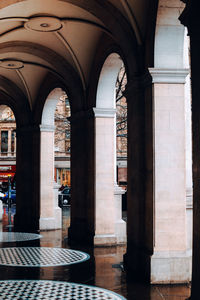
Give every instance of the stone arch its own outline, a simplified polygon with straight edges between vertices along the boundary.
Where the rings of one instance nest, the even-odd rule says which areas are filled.
[[[58,206],[58,199],[56,199],[54,189],[54,129],[55,131],[54,121],[56,106],[60,98],[64,95],[64,91],[60,88],[54,88],[49,94],[45,102],[43,109],[40,127],[40,165],[40,229],[46,230],[60,228],[62,227],[62,223],[61,210]]]
[[[105,60],[100,73],[97,89],[96,102],[96,107],[93,108],[95,117],[95,236],[94,240],[95,244],[117,244],[124,243],[126,239],[126,226],[121,217],[121,200],[119,196],[122,191],[116,188],[116,134],[115,130],[116,122],[116,98],[115,96],[117,77],[123,62],[118,53],[110,53]]]
[[[85,97],[84,92],[82,88],[79,83],[79,79],[74,79],[76,78],[70,76],[70,71],[65,78],[65,80],[61,80],[56,76],[50,73],[46,77],[42,84],[38,94],[37,100],[34,107],[33,106],[34,123],[41,126],[40,127],[41,134],[40,139],[41,147],[44,149],[46,146],[44,140],[44,135],[50,135],[51,145],[53,144],[53,138],[54,130],[52,126],[54,122],[53,118],[54,112],[53,114],[57,101],[57,99],[62,92],[65,91],[69,98],[70,105],[72,118],[76,119],[76,115],[84,114],[85,104]],[[54,193],[53,189],[55,186],[53,181],[52,183],[52,178],[53,177],[49,178],[49,182],[51,197],[48,198],[51,199],[51,211],[50,213],[51,217],[45,217],[45,214],[43,214],[41,209],[41,216],[44,215],[44,216],[40,219],[44,219],[40,223],[41,228],[52,228],[59,227],[61,222],[60,208],[57,207],[57,202],[54,203]],[[80,176],[80,172],[73,166],[76,162],[76,160],[72,159],[70,165],[71,163],[71,183],[76,185],[77,180]],[[37,149],[40,159],[40,169],[42,173],[42,168],[46,174],[46,170],[43,169],[44,163],[43,158],[47,159],[49,157],[40,157],[45,153],[41,148]],[[73,153],[74,149],[78,146],[76,142],[74,147],[73,144],[73,131],[72,129],[71,138],[71,158],[74,157]],[[42,194],[41,187],[46,185],[41,183],[42,178],[41,174],[38,174],[38,178],[40,178],[40,182],[38,182],[38,186],[40,190],[40,199]],[[48,112],[52,112],[50,118],[47,118]],[[73,205],[71,205],[71,214],[73,209]],[[45,194],[47,195],[48,191],[45,192],[45,189],[43,189]],[[72,198],[73,196],[73,186],[72,188]],[[54,98],[51,101],[51,96]],[[45,206],[43,210],[45,213],[45,210]],[[76,207],[75,205],[74,209],[75,211]],[[50,159],[52,159],[52,154]],[[49,171],[52,173],[53,171]]]
[[[0,76],[0,86],[1,84],[0,92],[1,96],[0,99],[0,103],[3,104],[7,105],[13,110],[16,120],[17,127],[22,127],[32,123],[32,117],[30,107],[28,103],[27,99],[23,93],[14,83],[2,76]]]
[[[115,108],[115,92],[116,82],[119,71],[122,64],[122,61],[120,57],[117,53],[113,53],[108,56],[105,61],[102,68],[99,79],[97,91],[96,104],[96,108],[106,108],[110,109]]]
[[[50,82],[53,87],[62,86],[64,90],[68,89],[68,93],[71,99],[73,96],[77,100],[70,103],[72,112],[76,112],[83,109],[83,100],[82,96],[83,90],[82,84],[80,78],[76,72],[71,65],[58,54],[46,47],[34,43],[17,41],[9,42],[0,44],[0,53],[5,52],[10,53],[15,52],[26,53],[30,53],[34,50],[34,55],[39,57],[46,61],[53,67],[48,73],[38,92],[38,97],[42,97],[43,92],[42,92],[44,84],[49,91]],[[32,110],[37,111],[39,105],[36,100],[35,109]],[[47,80],[50,81],[48,86]],[[24,61],[24,65],[28,62]]]
[[[28,232],[32,232],[38,229],[38,211],[39,211],[37,199],[35,191],[35,155],[33,151],[34,138],[37,128],[33,125],[33,121],[32,114],[30,107],[26,98],[22,91],[12,82],[8,80],[1,76],[0,79],[1,84],[0,97],[0,104],[8,105],[13,111],[15,116],[17,129],[16,128],[17,140],[16,163],[16,181],[17,191],[15,223],[15,230],[21,230],[25,228]],[[26,210],[26,214],[24,216],[24,210]]]
[[[184,68],[184,49],[185,29],[180,23],[178,19],[180,14],[180,10],[181,6],[183,7],[178,0],[171,6],[169,4],[166,0],[160,0],[159,2],[158,9],[156,27],[155,35],[154,54],[154,68],[182,69]]]

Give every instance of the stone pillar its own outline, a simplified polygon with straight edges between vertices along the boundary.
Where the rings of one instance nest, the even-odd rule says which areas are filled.
[[[150,279],[150,258],[153,251],[153,165],[152,112],[151,76],[147,72],[147,74],[133,78],[128,83],[124,94],[127,100],[128,112],[128,157],[127,166],[128,170],[127,195],[127,251],[124,257],[125,266],[129,275],[133,278],[149,281]]]
[[[54,126],[48,125],[40,125],[41,135],[41,162],[40,169],[41,167],[40,180],[40,229],[43,230],[57,229],[62,227],[62,223],[61,210],[58,205],[55,201],[54,188]]]
[[[69,118],[71,123],[71,212],[71,219],[69,231],[69,242],[71,243],[74,241],[81,243],[92,243],[94,235],[94,121],[93,110],[89,111],[82,111],[75,113]]]
[[[94,245],[112,245],[121,244],[126,242],[126,224],[122,219],[121,207],[122,195],[124,192],[121,188],[116,185],[116,132],[116,118],[115,120],[116,113],[115,109],[94,108],[95,120],[95,171],[95,217],[96,215],[95,224],[95,230]]]
[[[153,78],[154,88],[154,183],[155,195],[154,248],[154,253],[151,259],[151,283],[161,283],[186,282],[190,280],[191,272],[191,253],[187,253],[187,244],[186,240],[187,236],[186,223],[186,174],[185,129],[185,98],[184,89],[185,79],[188,74],[188,69],[149,69]]]
[[[122,218],[122,196],[125,192],[125,190],[115,184],[114,187],[114,194],[115,210],[115,233],[117,240],[117,244],[125,244],[127,240],[126,229],[126,223]]]
[[[192,151],[193,159],[192,163],[193,171],[193,245],[192,268],[192,279],[191,300],[199,300],[200,273],[200,162],[200,105],[200,75],[199,71],[200,67],[199,53],[200,49],[200,32],[199,9],[199,5],[198,1],[189,1],[186,5],[185,9],[180,17],[181,23],[188,27],[188,31],[190,38],[191,71],[192,91]]]
[[[39,181],[40,175],[39,162],[40,164],[39,156],[40,138],[40,134],[39,127],[29,126],[21,128],[17,128],[16,132],[17,140],[16,165],[16,214],[14,219],[15,231],[28,232],[36,232],[39,228]]]
[[[95,162],[96,160],[95,167],[95,232],[94,243],[97,245],[112,245],[117,243],[117,239],[115,230],[116,212],[114,193],[114,175],[115,171],[114,168],[115,164],[114,157],[115,159],[114,150],[114,139],[115,135],[114,131],[115,117],[116,110],[112,109],[94,108],[95,118]]]

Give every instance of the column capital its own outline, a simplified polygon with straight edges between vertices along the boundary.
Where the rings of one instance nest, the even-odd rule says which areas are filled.
[[[114,118],[116,114],[116,109],[112,108],[93,108],[94,114],[97,119],[97,117],[100,118]]]
[[[132,77],[128,82],[126,85],[125,91],[123,93],[126,98],[129,94],[135,93],[133,94],[138,94],[145,91],[144,90],[144,89],[152,84],[152,78],[148,70],[147,71],[147,72],[142,75]]]
[[[189,69],[175,69],[157,68],[149,68],[149,71],[151,75],[153,80],[152,82],[155,83],[174,83],[172,84],[185,83],[186,78],[189,73]]]
[[[55,126],[53,125],[49,125],[41,124],[40,127],[40,131],[43,132],[54,132],[55,130]]]

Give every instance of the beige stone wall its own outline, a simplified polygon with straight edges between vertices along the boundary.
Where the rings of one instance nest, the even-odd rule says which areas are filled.
[[[185,169],[185,131],[184,90],[182,84],[154,84],[155,102],[155,184],[155,242],[155,251],[186,250],[186,208]]]

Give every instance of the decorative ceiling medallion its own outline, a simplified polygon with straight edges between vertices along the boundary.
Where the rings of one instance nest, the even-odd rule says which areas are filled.
[[[20,69],[24,67],[24,66],[23,62],[15,60],[2,60],[4,61],[0,61],[0,67],[7,69]]]
[[[61,21],[58,18],[54,17],[47,17],[43,16],[45,17],[36,17],[32,18],[28,21],[24,23],[24,27],[29,30],[37,31],[42,32],[52,32],[60,30],[62,27],[63,26]]]

